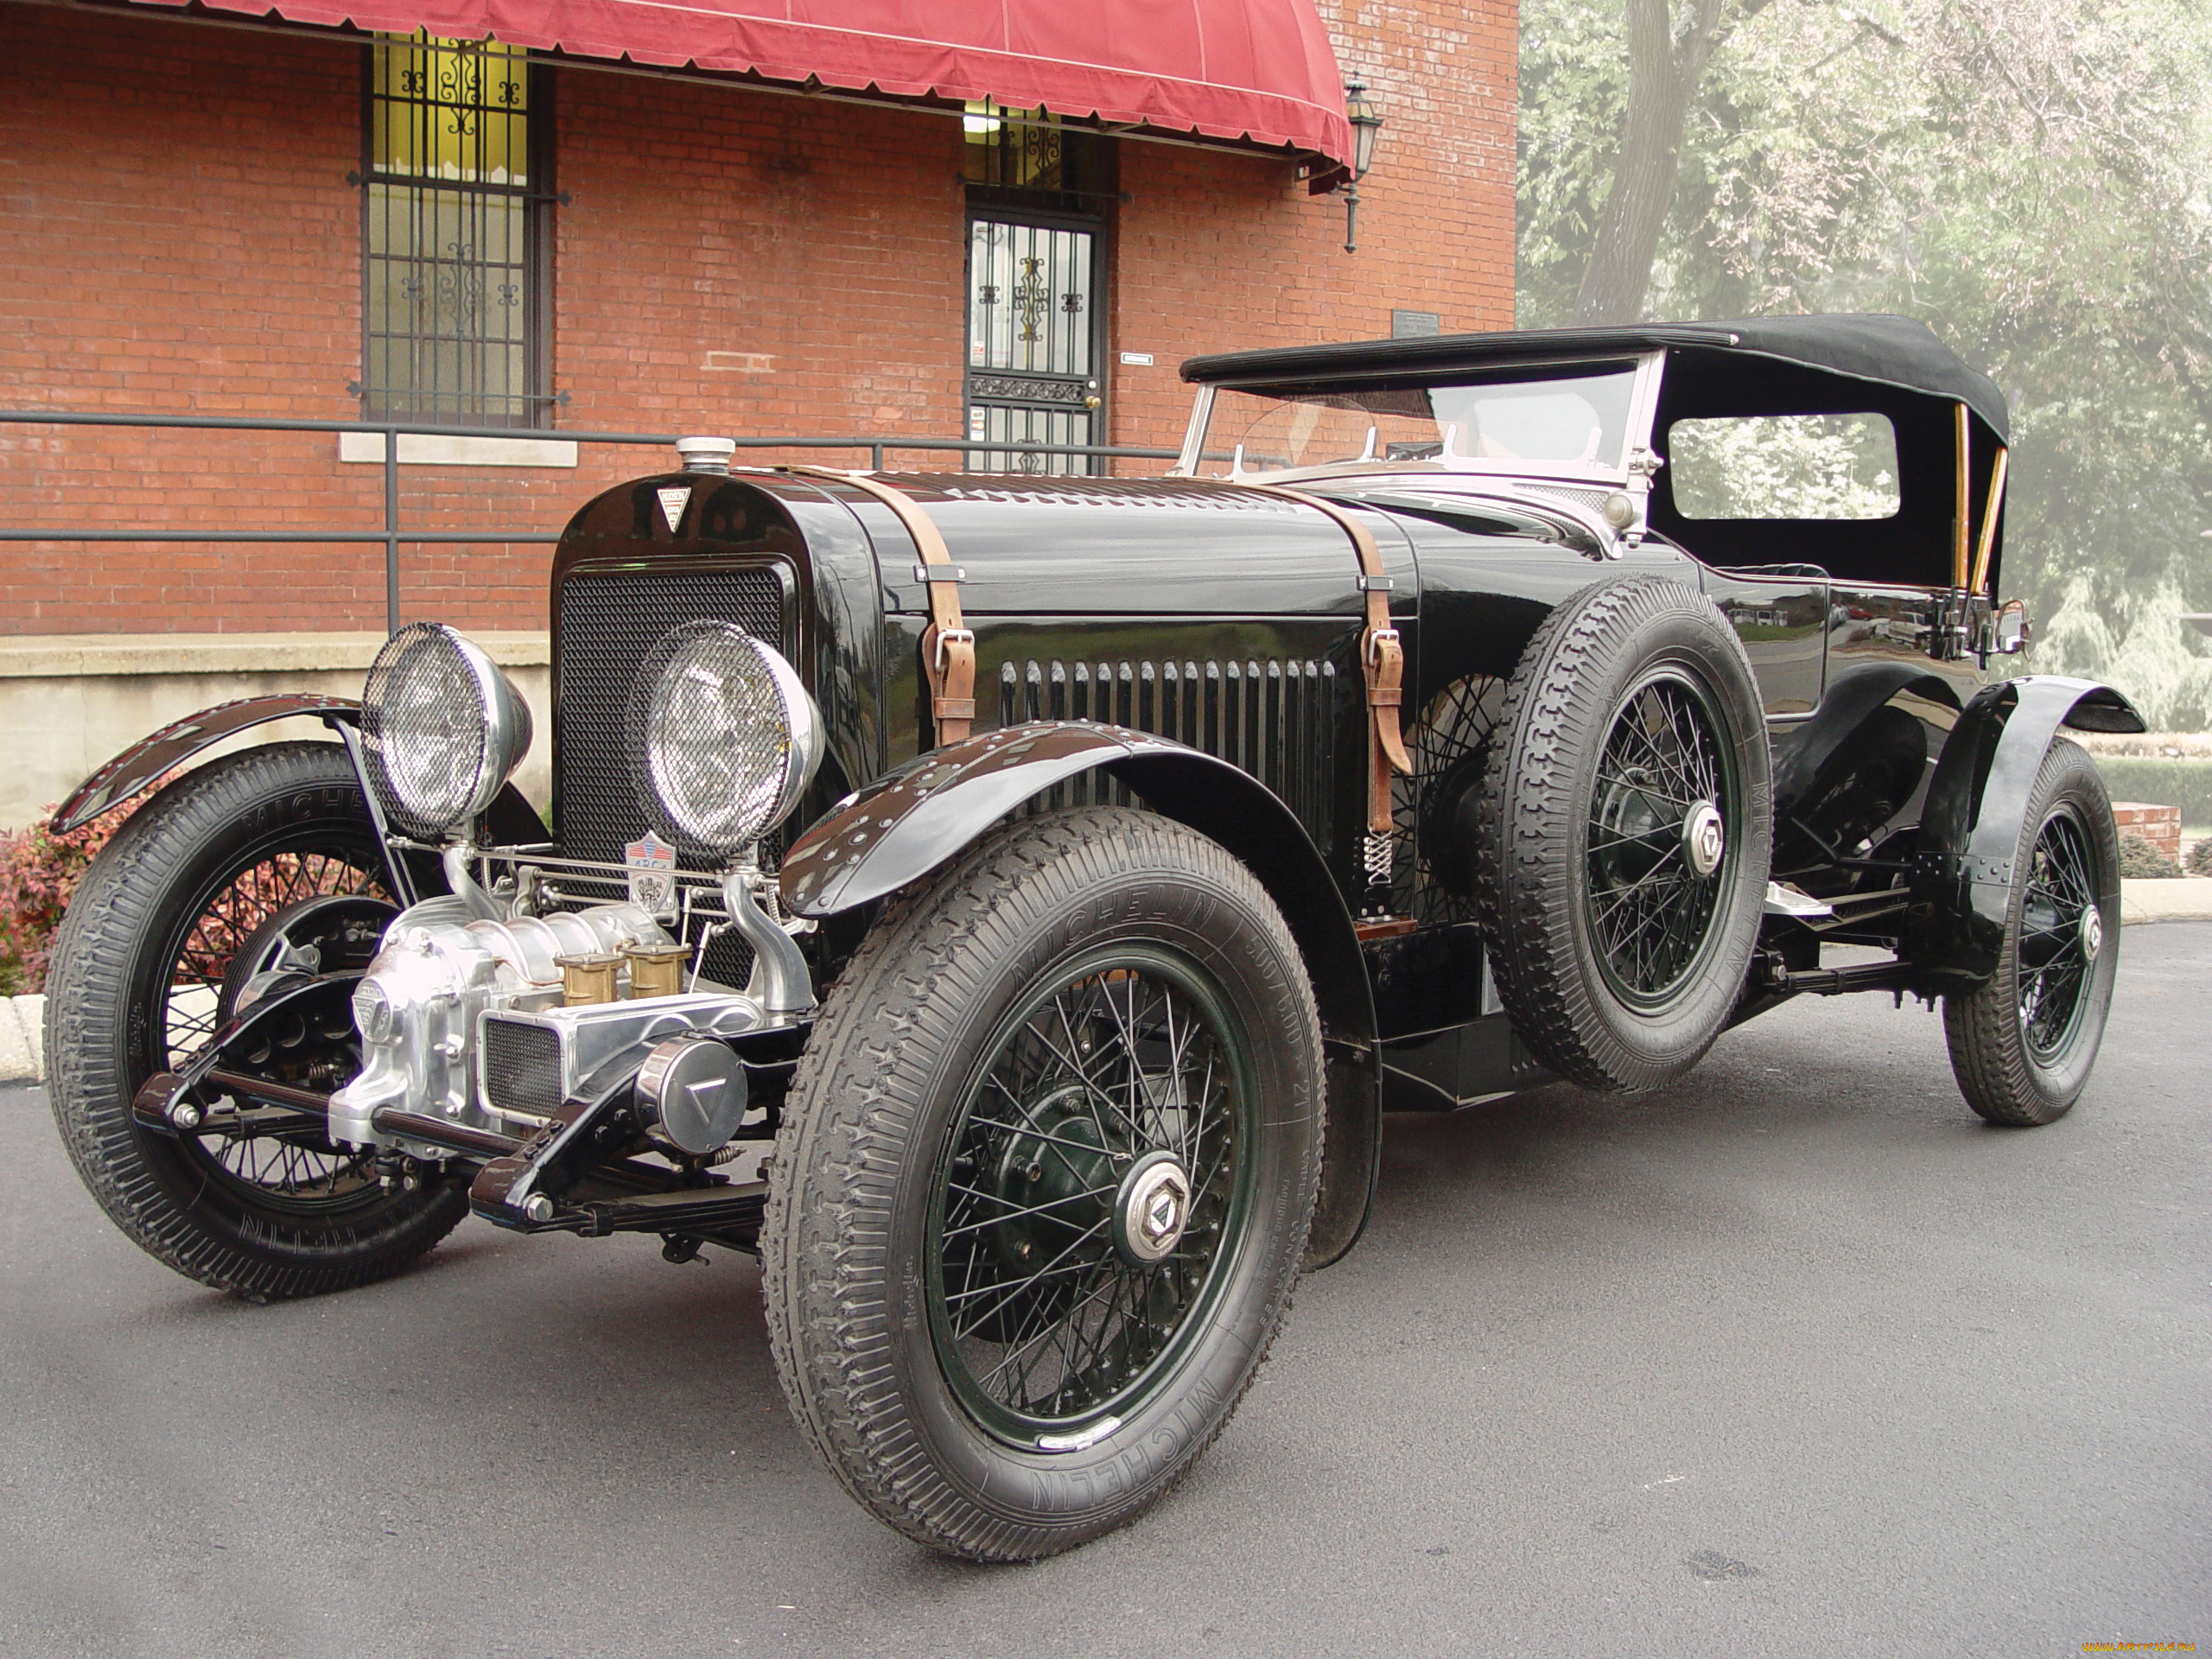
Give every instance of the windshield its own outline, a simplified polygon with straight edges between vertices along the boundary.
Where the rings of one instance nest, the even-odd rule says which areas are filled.
[[[1451,383],[1282,391],[1222,388],[1217,391],[1203,447],[1209,463],[1229,460],[1241,445],[1245,470],[1284,470],[1368,459],[1389,461],[1441,459],[1447,445],[1452,460],[1506,465],[1521,462],[1617,469],[1623,464],[1635,371],[1631,365],[1599,370],[1456,378]]]
[[[1338,460],[1440,460],[1448,444],[1451,458],[1503,465],[1523,462],[1618,469],[1628,442],[1628,404],[1637,377],[1632,364],[1592,372],[1458,378],[1448,383],[1275,391],[1220,388],[1205,434],[1209,462],[1231,459],[1242,445],[1247,471],[1273,471],[1329,465]]]

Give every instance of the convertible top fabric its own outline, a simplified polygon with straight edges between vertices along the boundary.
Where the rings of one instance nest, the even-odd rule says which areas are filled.
[[[1768,359],[1966,404],[2000,441],[2009,441],[2006,400],[1992,380],[1962,363],[1922,321],[1888,314],[1836,314],[1611,327],[1477,333],[1214,354],[1186,359],[1181,376],[1189,382],[1266,385],[1306,382],[1348,375],[1360,378],[1491,366],[1534,360],[1608,357],[1661,348]]]

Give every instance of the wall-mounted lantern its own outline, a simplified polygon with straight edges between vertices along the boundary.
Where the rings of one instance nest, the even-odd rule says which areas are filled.
[[[1356,76],[1345,84],[1347,117],[1353,129],[1354,148],[1349,181],[1344,187],[1346,213],[1346,252],[1357,251],[1356,223],[1359,200],[1357,186],[1371,167],[1377,136],[1384,120],[1376,105],[1369,97],[1366,85]]]

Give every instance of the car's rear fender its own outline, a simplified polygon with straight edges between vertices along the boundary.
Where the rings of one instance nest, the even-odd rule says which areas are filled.
[[[927,753],[847,799],[807,830],[784,857],[780,878],[784,902],[796,915],[831,917],[896,891],[943,867],[1001,818],[1055,785],[1096,771],[1116,778],[1153,810],[1219,842],[1249,868],[1281,909],[1302,952],[1320,1014],[1329,1057],[1329,1117],[1322,1190],[1309,1245],[1308,1266],[1322,1266],[1347,1251],[1363,1227],[1379,1161],[1378,1055],[1373,999],[1349,912],[1312,839],[1288,807],[1265,785],[1226,761],[1175,742],[1129,728],[1078,721],[1028,723],[1002,728]]]
[[[2026,676],[1987,686],[1967,704],[1945,744],[1929,787],[1915,858],[1913,895],[1900,954],[1918,970],[1929,991],[1966,991],[1986,982],[1999,963],[2023,819],[2045,754],[2062,726],[2090,732],[2139,733],[2146,728],[2141,716],[2121,692],[2094,682],[2058,676]]]

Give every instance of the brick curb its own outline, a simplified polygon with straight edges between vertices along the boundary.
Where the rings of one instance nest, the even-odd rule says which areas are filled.
[[[44,1080],[43,1036],[44,995],[32,995],[0,998],[0,1082]]]

